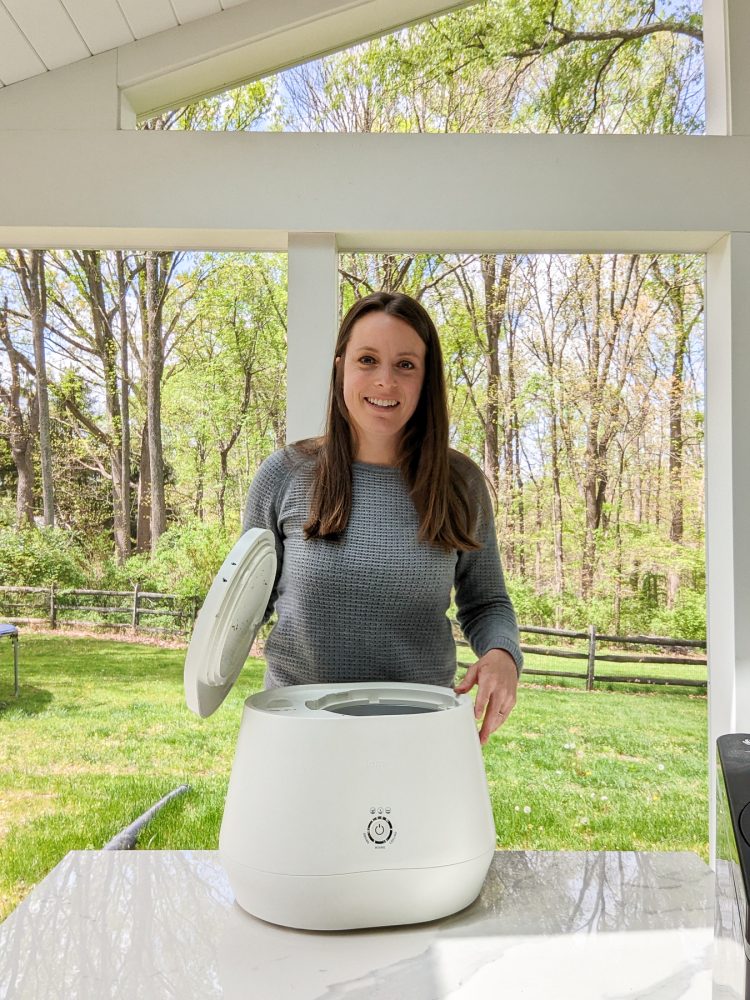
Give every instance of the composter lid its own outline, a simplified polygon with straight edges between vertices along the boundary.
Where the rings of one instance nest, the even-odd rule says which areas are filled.
[[[247,658],[266,609],[275,578],[276,564],[274,537],[270,531],[256,528],[244,533],[226,558],[212,584],[197,618],[185,661],[184,678],[185,694],[188,707],[201,717],[207,717],[217,709],[233,686]]]

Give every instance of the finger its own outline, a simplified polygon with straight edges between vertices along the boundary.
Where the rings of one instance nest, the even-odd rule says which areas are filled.
[[[485,714],[490,697],[490,690],[484,685],[480,684],[477,690],[475,701],[475,718],[477,719],[481,718]]]
[[[501,723],[496,715],[494,716],[487,712],[485,716],[481,727],[479,736],[481,745],[485,745],[490,736]]]
[[[465,676],[461,682],[454,687],[454,691],[457,693],[464,693],[472,688],[476,683],[478,672],[477,664],[475,663],[469,667]]]
[[[480,742],[484,745],[487,741],[490,735],[506,722],[513,706],[508,706],[504,705],[499,707],[491,704],[485,714],[482,726],[480,732]]]

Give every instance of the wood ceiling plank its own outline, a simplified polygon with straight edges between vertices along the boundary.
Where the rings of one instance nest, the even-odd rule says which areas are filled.
[[[219,0],[172,0],[172,5],[179,21],[181,24],[220,12],[222,8]]]
[[[0,2],[0,80],[6,85],[12,84],[36,75],[45,71],[45,66],[31,45],[8,12],[4,5]]]
[[[93,3],[89,0],[61,0],[92,53],[99,53],[134,40],[134,36],[129,27],[116,0],[97,0]]]
[[[41,60],[48,69],[54,69],[89,56],[90,52],[62,4],[57,0],[4,0],[5,6],[35,50]]]
[[[169,0],[118,0],[119,4],[132,32],[136,40],[177,26],[177,21]]]

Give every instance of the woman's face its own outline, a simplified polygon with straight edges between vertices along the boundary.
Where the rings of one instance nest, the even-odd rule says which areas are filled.
[[[343,364],[343,395],[351,424],[356,434],[357,458],[364,461],[392,461],[396,458],[401,433],[416,409],[424,380],[426,345],[413,328],[402,319],[380,311],[374,311],[365,314],[354,323],[343,357],[336,364]]]

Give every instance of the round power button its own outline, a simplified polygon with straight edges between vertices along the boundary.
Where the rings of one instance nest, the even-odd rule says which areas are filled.
[[[390,838],[392,830],[392,826],[389,820],[382,817],[376,817],[368,824],[367,834],[370,840],[377,844],[383,844]]]

